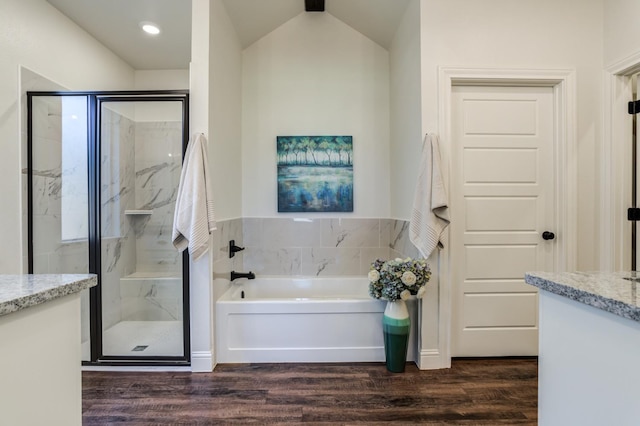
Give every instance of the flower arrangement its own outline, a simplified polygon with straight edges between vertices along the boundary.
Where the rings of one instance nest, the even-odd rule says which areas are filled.
[[[413,259],[409,258],[403,259],[398,258],[386,261],[379,259],[375,260],[371,265],[371,269],[368,274],[369,284],[369,293],[372,298],[391,301],[404,300],[408,300],[411,295],[416,295],[418,299],[423,297],[426,291],[425,286],[429,280],[431,275],[430,269],[425,259]]]

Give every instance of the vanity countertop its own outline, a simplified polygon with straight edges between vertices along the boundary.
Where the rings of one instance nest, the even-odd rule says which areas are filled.
[[[33,306],[45,303],[51,300],[82,291],[83,290],[95,286],[98,282],[95,274],[29,274],[27,275],[0,275],[0,316],[6,315]]]
[[[617,272],[613,273],[599,272],[568,272],[560,273],[538,272],[530,272],[525,274],[525,282],[538,288],[614,314],[629,319],[640,322],[640,301],[638,289],[640,282],[640,272]]]

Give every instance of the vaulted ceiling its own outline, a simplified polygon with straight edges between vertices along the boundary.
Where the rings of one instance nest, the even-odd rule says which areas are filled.
[[[136,69],[188,69],[191,49],[191,0],[46,0],[52,5]],[[313,13],[329,13],[385,48],[389,48],[396,30],[401,20],[409,0],[326,0],[326,12],[308,12]],[[243,48],[250,45],[300,13],[304,12],[304,0],[222,0],[234,26]],[[145,20],[158,24],[162,31],[159,36],[153,37],[141,32],[139,24]]]

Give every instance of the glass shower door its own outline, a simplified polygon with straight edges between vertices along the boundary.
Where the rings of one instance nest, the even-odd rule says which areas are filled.
[[[188,132],[188,93],[184,91],[148,91],[144,92],[27,92],[27,166],[24,172],[27,178],[28,267],[30,273],[96,273],[99,284],[82,294],[82,361],[91,364],[187,365],[190,357],[187,253],[177,253],[171,242],[173,215]]]
[[[181,170],[183,146],[183,107],[181,102],[174,100],[143,100],[118,98],[99,100],[99,164],[101,297],[102,301],[102,353],[105,359],[185,357],[185,331],[183,279],[183,255],[174,248],[171,241],[173,217]]]

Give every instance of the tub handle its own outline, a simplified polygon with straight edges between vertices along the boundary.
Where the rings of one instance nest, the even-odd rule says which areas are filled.
[[[235,245],[235,240],[230,240],[229,243],[229,258],[233,258],[235,255],[235,253],[241,251],[245,249],[244,247],[240,247]]]

